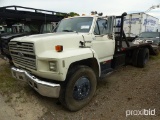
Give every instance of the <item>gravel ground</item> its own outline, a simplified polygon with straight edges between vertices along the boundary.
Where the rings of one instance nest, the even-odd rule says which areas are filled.
[[[0,94],[0,107],[1,105],[0,114],[0,119],[3,120],[12,120],[12,119],[16,120],[20,120],[21,118],[17,116],[15,116],[16,114],[13,108],[11,108],[7,103],[6,104],[4,99]]]
[[[160,81],[159,83],[160,77],[160,56],[152,57],[145,68],[141,69],[142,68],[136,68],[132,66],[125,66],[116,70],[116,71],[111,74],[103,79],[99,80],[96,93],[94,97],[90,103],[84,108],[77,112],[70,112],[61,106],[57,99],[48,98],[40,95],[32,89],[26,84],[11,78],[9,71],[9,65],[1,59],[0,62],[0,81],[2,76],[3,71],[2,67],[7,69],[8,73],[5,79],[8,77],[10,77],[14,83],[10,86],[16,88],[14,90],[10,90],[11,88],[6,89],[8,90],[0,89],[1,98],[0,101],[1,108],[0,113],[0,118],[6,118],[6,120],[10,120],[11,115],[13,120],[19,120],[17,119],[26,120],[26,119],[33,120],[126,120],[160,120]],[[139,114],[138,110],[144,110],[142,109],[151,110],[155,110],[155,115],[129,115],[126,117],[126,110],[128,114],[129,114],[130,110],[134,110],[134,114],[138,113]],[[2,83],[5,84],[5,82]]]

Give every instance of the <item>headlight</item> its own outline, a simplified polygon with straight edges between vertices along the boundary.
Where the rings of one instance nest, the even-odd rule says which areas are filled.
[[[133,41],[133,44],[139,44],[144,43],[144,40],[140,40],[138,39],[137,41],[137,39]]]
[[[57,66],[55,61],[50,61],[49,63],[49,67],[50,71],[56,71],[57,70]]]

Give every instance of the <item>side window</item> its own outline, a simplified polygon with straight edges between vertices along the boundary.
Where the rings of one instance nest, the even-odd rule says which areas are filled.
[[[107,30],[107,20],[103,19],[100,19],[100,17],[97,21],[97,23],[95,27],[94,34],[98,35],[107,34],[108,33]]]

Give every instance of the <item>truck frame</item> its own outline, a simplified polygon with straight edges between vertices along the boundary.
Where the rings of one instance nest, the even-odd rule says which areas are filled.
[[[11,69],[13,77],[20,80],[25,81],[35,90],[40,94],[44,96],[58,98],[65,107],[71,111],[75,111],[79,110],[89,103],[93,96],[96,90],[97,82],[99,78],[111,72],[118,67],[128,64],[131,64],[137,67],[144,67],[148,60],[150,54],[155,55],[155,49],[159,46],[152,46],[148,43],[138,44],[133,44],[132,42],[128,42],[125,36],[123,29],[123,23],[119,26],[116,26],[115,23],[116,19],[121,19],[121,21],[124,21],[124,16],[126,16],[126,13],[124,13],[120,16],[91,16],[80,16],[68,18],[62,20],[54,31],[54,33],[50,33],[41,35],[34,35],[26,37],[16,38],[12,40],[9,44],[10,51],[13,61],[14,65]],[[29,51],[25,51],[22,49],[27,49],[28,47]]]

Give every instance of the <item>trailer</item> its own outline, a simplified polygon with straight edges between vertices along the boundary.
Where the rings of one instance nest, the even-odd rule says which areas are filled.
[[[126,13],[124,13],[120,16],[100,16],[96,15],[90,16],[80,16],[62,19],[53,33],[44,34],[38,35],[33,35],[26,37],[16,38],[12,40],[9,44],[9,48],[14,65],[11,69],[13,77],[19,80],[25,81],[35,90],[40,94],[48,97],[59,98],[60,102],[68,109],[71,111],[75,111],[79,110],[89,103],[93,97],[96,90],[97,83],[99,78],[104,76],[113,71],[117,68],[129,64],[138,67],[145,67],[149,58],[149,55],[155,55],[155,49],[159,46],[152,46],[149,43],[135,44],[127,40],[123,30],[123,22],[118,27],[115,23],[116,19],[121,19],[119,20],[124,21],[124,16],[126,16]],[[114,31],[114,28],[118,29],[120,31]]]
[[[129,14],[125,17],[124,22],[124,31],[126,35],[126,37],[134,37],[139,36],[140,33],[145,32],[156,32],[158,31],[158,27],[159,19],[143,12],[139,13],[135,13]]]

